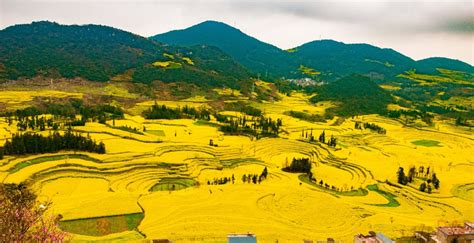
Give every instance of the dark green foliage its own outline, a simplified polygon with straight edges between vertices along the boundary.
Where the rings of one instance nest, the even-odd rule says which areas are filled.
[[[231,111],[236,111],[241,112],[247,115],[252,116],[260,116],[262,115],[262,111],[259,109],[249,105],[243,102],[239,101],[240,102],[225,103],[224,106],[224,110]]]
[[[210,116],[211,112],[207,109],[203,107],[197,109],[193,107],[185,106],[183,107],[171,108],[164,105],[158,105],[155,103],[152,107],[147,110],[143,111],[143,116],[147,119],[181,119],[185,118],[196,119],[206,120],[206,121],[210,120]]]
[[[260,178],[266,179],[268,175],[268,172],[267,167],[265,167],[260,176]]]
[[[380,134],[386,134],[386,130],[383,128],[373,123],[364,122],[364,123],[357,121],[355,123],[355,129],[369,129],[376,132]]]
[[[235,118],[218,115],[215,117],[218,121],[226,123],[220,127],[220,130],[227,134],[232,135],[247,135],[259,139],[263,137],[274,137],[278,136],[282,123],[281,119],[274,120],[271,118],[263,116],[257,117],[252,117],[248,121],[246,116],[242,117]]]
[[[90,106],[83,105],[82,101],[72,100],[68,103],[61,104],[59,103],[49,103],[39,107],[28,107],[24,109],[19,109],[14,112],[7,112],[1,115],[5,116],[8,121],[14,120],[18,121],[17,126],[20,131],[24,131],[28,129],[37,129],[44,131],[46,127],[52,128],[57,131],[58,123],[56,120],[64,120],[63,124],[66,126],[84,126],[87,120],[98,121],[105,124],[106,120],[110,119],[123,118],[124,114],[123,110],[119,107],[112,106],[107,104]],[[54,116],[54,118],[47,118],[40,116],[45,114],[50,114]],[[76,115],[81,115],[81,120],[76,119]]]
[[[399,167],[399,169],[397,173],[397,181],[398,183],[403,185],[407,185],[408,181],[408,179],[404,172],[404,169],[401,167]]]
[[[211,21],[207,21],[183,30],[177,30],[157,35],[150,38],[167,44],[188,46],[201,45],[205,45],[216,46],[255,73],[260,73],[262,78],[267,78],[280,76],[284,76],[292,70],[296,70],[298,65],[289,65],[289,54],[278,48],[269,44],[260,41],[243,33],[239,30],[220,22]]]
[[[335,147],[336,147],[337,143],[337,139],[333,136],[331,134],[331,137],[329,141],[328,142],[328,146]]]
[[[182,45],[186,46],[201,45],[216,46],[244,65],[255,74],[260,74],[263,78],[296,77],[308,76],[298,71],[298,66],[303,65],[321,72],[321,77],[326,80],[332,80],[355,73],[370,75],[377,79],[384,79],[391,78],[412,68],[429,71],[434,70],[439,67],[463,71],[472,70],[472,66],[456,60],[436,58],[425,59],[417,62],[410,58],[391,49],[381,48],[366,44],[347,44],[331,40],[313,41],[294,48],[294,52],[288,52],[249,36],[237,29],[223,23],[212,21],[207,21],[183,30],[176,30],[150,37],[155,40],[173,45]],[[284,93],[288,91],[283,89]]]
[[[112,76],[141,64],[149,63],[162,54],[162,48],[157,44],[152,42],[145,38],[124,31],[109,27],[97,25],[86,25],[82,26],[74,25],[67,26],[43,21],[30,24],[12,26],[0,31],[0,59],[5,67],[7,78],[16,79],[23,76],[32,77],[39,75],[70,78],[79,77],[95,81],[106,81]]]
[[[305,112],[295,111],[288,111],[283,113],[286,115],[288,115],[292,117],[307,121],[312,122],[325,122],[324,116],[323,118],[322,116],[315,114],[309,114]]]
[[[439,189],[440,186],[440,182],[435,173],[433,173],[431,181],[432,182],[435,189]]]
[[[83,120],[91,119],[95,121],[102,117],[111,118],[123,118],[124,114],[123,110],[119,107],[114,106],[106,104],[92,105],[84,105],[81,100],[70,100],[69,102],[63,103],[47,103],[42,106],[34,106],[16,110],[15,112],[6,112],[0,115],[7,117],[14,117],[15,120],[22,120],[29,117],[34,117],[46,114],[50,114],[56,117],[63,118],[75,118],[77,114],[82,116]]]
[[[425,192],[426,188],[426,184],[424,181],[422,184],[421,182],[419,189],[421,192]]]
[[[319,142],[324,143],[325,143],[326,139],[325,138],[325,131],[323,131],[320,135],[318,139]]]
[[[445,69],[454,70],[460,71],[468,73],[474,73],[474,67],[468,64],[461,61],[447,58],[439,57],[431,57],[433,58],[428,58],[420,60],[416,62],[416,68],[418,72],[432,74],[436,74],[438,73],[437,68],[441,68]]]
[[[320,87],[316,89],[317,94],[311,98],[311,101],[315,103],[321,101],[331,101],[342,102],[342,104],[336,108],[328,110],[330,111],[342,116],[349,116],[367,114],[382,114],[386,113],[386,107],[392,100],[390,95],[367,77],[359,75],[352,75]]]
[[[305,173],[309,174],[311,171],[311,160],[310,162],[309,158],[300,158],[302,159],[293,158],[292,162],[291,163],[288,167],[282,169],[287,172],[298,173]]]
[[[153,81],[158,80],[165,82],[183,82],[196,84],[205,87],[220,87],[224,86],[248,90],[250,79],[248,71],[230,57],[215,47],[200,46],[184,48],[166,46],[146,38],[124,31],[110,27],[97,25],[62,25],[55,23],[43,21],[30,24],[12,26],[0,31],[0,76],[9,79],[17,79],[21,77],[27,77],[44,76],[54,78],[72,78],[79,77],[94,81],[108,81],[114,76],[130,70],[132,74],[132,81],[149,84]],[[178,63],[179,68],[162,68],[151,65],[156,61],[168,61],[165,52],[175,56],[174,62]],[[194,64],[185,62],[181,57],[190,57]]]
[[[174,58],[170,61],[181,63],[181,67],[172,69],[168,68],[162,68],[151,65],[144,65],[135,69],[132,79],[136,82],[148,84],[156,80],[168,83],[173,82],[180,82],[191,83],[203,87],[228,87],[248,91],[250,84],[250,79],[249,72],[238,63],[218,49],[214,47],[206,46],[195,46],[187,48],[168,47],[169,51],[174,54]],[[190,64],[180,59],[184,57],[190,58],[194,64]]]
[[[89,137],[84,137],[79,134],[75,134],[69,129],[62,136],[59,132],[55,132],[46,137],[42,135],[34,133],[26,133],[13,135],[11,140],[6,140],[4,147],[4,153],[7,155],[18,155],[44,153],[53,153],[62,150],[75,150],[92,152],[102,154],[106,153],[105,144],[101,142],[97,144],[96,142]]]
[[[424,165],[417,168],[413,165],[409,170],[408,175],[405,175],[403,167],[399,167],[397,174],[397,183],[404,185],[409,185],[407,184],[415,182],[415,178],[421,179],[423,181],[420,185],[418,189],[423,192],[431,193],[433,189],[439,189],[440,185],[440,181],[432,170],[430,172],[430,166],[425,169]]]
[[[375,78],[382,79],[389,77],[393,77],[404,71],[408,70],[415,65],[415,61],[410,58],[399,53],[391,49],[384,49],[366,44],[347,44],[331,40],[321,40],[307,43],[296,48],[297,52],[293,53],[298,62],[308,67],[310,67],[322,72],[324,79],[335,79],[356,73],[359,74],[369,74]]]

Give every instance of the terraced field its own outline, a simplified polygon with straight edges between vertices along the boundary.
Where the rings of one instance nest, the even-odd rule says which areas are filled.
[[[41,199],[53,201],[52,211],[63,215],[62,228],[72,233],[73,239],[78,241],[99,240],[124,240],[169,238],[177,242],[206,241],[224,241],[228,233],[254,232],[261,242],[293,242],[305,239],[323,240],[329,237],[350,242],[355,234],[370,231],[380,231],[391,237],[399,237],[421,228],[434,227],[441,223],[474,219],[474,159],[474,136],[447,123],[441,123],[440,129],[406,127],[397,121],[373,115],[313,123],[284,115],[284,111],[295,110],[321,114],[332,105],[311,106],[304,95],[300,94],[275,102],[253,104],[272,117],[281,117],[284,124],[279,138],[250,139],[244,136],[229,136],[222,134],[213,123],[190,120],[146,120],[139,116],[126,115],[124,120],[116,120],[116,126],[129,126],[146,132],[133,133],[113,128],[112,124],[88,123],[84,126],[75,127],[76,132],[90,135],[94,140],[104,142],[108,152],[102,155],[82,152],[64,151],[54,154],[33,155],[24,157],[5,156],[0,162],[0,180],[5,183],[29,182],[39,194]],[[441,187],[429,195],[411,186],[396,185],[396,172],[400,166],[407,168],[414,165],[431,167],[441,180]],[[283,172],[282,167],[294,158],[309,158],[312,163],[312,173],[317,181],[310,181],[306,175]],[[317,136],[324,130],[327,137],[334,135],[339,141],[335,148],[316,142],[310,142],[301,136],[303,131],[310,131]],[[388,131],[384,135],[366,130],[354,129],[354,121],[377,123]],[[268,178],[257,184],[242,182],[243,175],[260,174],[266,166],[269,173]],[[2,120],[0,124],[0,138],[6,139],[16,132],[16,126],[10,126]],[[207,104],[202,97],[178,102],[161,102],[165,104],[200,106]],[[235,181],[223,185],[208,184],[215,179],[235,177]],[[144,102],[132,107],[133,115],[154,103]],[[322,187],[321,180],[337,189]],[[211,138],[218,146],[208,146]]]

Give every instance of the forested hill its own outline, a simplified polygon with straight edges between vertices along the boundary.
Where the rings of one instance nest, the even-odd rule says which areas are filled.
[[[474,73],[474,67],[468,64],[461,61],[447,58],[439,57],[431,57],[433,58],[428,58],[417,61],[417,71],[418,71],[422,73],[427,73],[431,74],[438,73],[437,68],[460,71],[468,73]]]
[[[246,34],[235,28],[224,23],[213,21],[206,21],[199,24],[195,25],[183,30],[174,30],[166,33],[160,34],[150,37],[150,39],[173,45],[189,46],[196,45],[209,45],[218,47],[255,73],[259,74],[263,77],[270,75],[277,76],[284,76],[292,70],[296,70],[297,66],[291,65],[288,53],[274,46],[259,40]]]
[[[130,81],[149,83],[155,80],[167,82],[176,82],[180,81],[195,83],[202,85],[240,87],[240,83],[250,83],[249,73],[245,68],[218,49],[213,47],[196,47],[184,48],[170,47],[143,37],[124,31],[110,27],[97,25],[63,25],[45,21],[28,24],[12,26],[0,31],[0,78],[9,79],[17,79],[21,77],[32,77],[39,76],[72,78],[79,77],[93,81],[106,81],[119,74],[126,72],[130,77]]]
[[[300,77],[309,76],[326,80],[334,80],[355,73],[367,75],[379,79],[390,79],[395,77],[399,74],[412,69],[429,72],[441,68],[462,71],[474,70],[471,65],[456,60],[445,58],[429,58],[418,62],[392,49],[378,47],[366,44],[347,44],[331,40],[325,40],[313,41],[285,51],[269,44],[258,40],[227,24],[214,21],[207,21],[181,30],[176,30],[150,37],[151,39],[172,45],[179,45],[184,46],[200,44],[216,46],[248,68],[252,72],[266,78],[279,77]]]
[[[366,44],[347,44],[331,40],[323,40],[310,42],[298,47],[294,48],[293,56],[298,63],[302,63],[306,66],[311,67],[318,71],[328,79],[333,79],[349,75],[353,73],[378,75],[380,78],[393,77],[400,73],[415,67],[416,64],[414,60],[397,52],[392,49],[385,49]]]
[[[368,77],[360,75],[351,75],[346,77],[342,78],[323,86],[318,87],[316,91],[317,94],[311,98],[311,102],[328,101],[340,102],[341,104],[329,111],[344,116],[349,116],[365,114],[382,114],[386,112],[387,105],[392,101],[391,95],[386,91],[381,88]]]

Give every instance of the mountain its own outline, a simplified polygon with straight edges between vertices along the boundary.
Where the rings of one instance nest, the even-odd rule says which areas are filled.
[[[150,37],[151,39],[172,45],[190,46],[197,45],[208,45],[217,47],[232,57],[250,70],[257,74],[260,73],[262,77],[270,75],[275,76],[285,76],[290,70],[295,68],[288,64],[289,58],[288,53],[274,46],[256,39],[246,34],[235,28],[223,23],[214,21],[206,21],[182,30],[174,30],[166,33],[160,34]]]
[[[474,73],[474,67],[468,64],[458,60],[440,57],[433,57],[431,58],[423,59],[416,62],[417,63],[416,68],[418,72],[433,74],[433,73],[437,73],[437,68],[447,69],[452,70],[460,71],[468,73]]]
[[[381,78],[392,77],[409,69],[415,65],[415,61],[410,58],[399,53],[391,49],[384,49],[366,44],[347,44],[331,40],[321,40],[307,43],[293,49],[292,55],[297,62],[314,69],[319,72],[327,79],[333,79],[349,75],[354,73],[363,74],[371,74]]]
[[[28,24],[12,26],[0,31],[0,75],[7,79],[16,79],[23,77],[45,76],[70,78],[79,77],[93,81],[107,81],[117,75],[124,74],[130,76],[130,81],[148,83],[157,80],[168,82],[176,82],[180,81],[194,83],[202,85],[239,87],[239,82],[250,82],[249,72],[230,57],[214,47],[191,48],[182,48],[168,47],[162,44],[128,32],[110,27],[98,25],[63,25],[45,21]]]
[[[329,113],[345,116],[349,116],[365,114],[380,114],[385,112],[387,106],[392,100],[391,95],[380,87],[368,77],[360,75],[350,75],[320,87],[316,91],[317,95],[312,97],[311,101],[315,103],[321,101],[332,101],[339,103],[337,107],[329,109]]]
[[[309,42],[300,46],[284,51],[272,45],[258,40],[227,24],[214,21],[206,21],[182,30],[175,30],[150,37],[151,39],[171,45],[191,46],[196,45],[206,45],[215,46],[231,56],[255,74],[261,74],[261,77],[272,78],[286,77],[291,78],[309,77],[331,81],[355,73],[367,75],[377,79],[385,79],[394,78],[399,74],[412,69],[418,69],[422,71],[431,72],[439,67],[463,71],[472,69],[471,65],[455,60],[444,58],[432,58],[416,62],[412,59],[392,49],[378,47],[366,44],[347,44],[331,40],[322,40]]]

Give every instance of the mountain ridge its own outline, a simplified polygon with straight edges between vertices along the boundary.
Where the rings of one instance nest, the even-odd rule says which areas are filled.
[[[172,45],[180,45],[203,44],[216,46],[239,61],[254,73],[265,74],[270,71],[272,77],[298,77],[302,76],[297,69],[302,65],[307,66],[323,73],[322,78],[333,80],[353,73],[374,74],[379,77],[394,77],[398,74],[412,69],[431,70],[442,68],[456,67],[464,71],[471,72],[472,68],[470,64],[462,62],[463,65],[451,64],[460,60],[445,58],[445,62],[436,62],[443,64],[439,67],[429,66],[435,62],[426,64],[421,60],[417,61],[391,48],[382,48],[364,43],[348,43],[332,40],[315,40],[287,50],[283,50],[268,43],[263,42],[244,33],[240,30],[223,22],[213,21],[206,21],[187,28],[175,30],[152,36],[149,38]],[[249,63],[249,60],[242,60],[241,53],[235,54],[236,50],[240,52],[245,52],[247,56],[254,54],[253,58],[259,62],[259,66]],[[265,48],[273,48],[273,53],[279,53],[271,58],[265,56],[265,50],[259,50],[258,47],[266,44]],[[328,62],[327,59],[332,60],[338,59],[339,63],[343,59],[351,59],[352,66],[348,63],[338,66],[337,62]],[[255,42],[250,45],[245,41],[240,43],[235,41],[250,36]],[[231,31],[234,35],[240,32],[241,36],[228,41],[229,36],[224,33]],[[322,48],[332,48],[332,54],[320,52]],[[230,47],[223,43],[233,41],[234,46]],[[311,51],[309,47],[319,49],[317,53]],[[306,51],[311,53],[301,54],[302,47]],[[255,47],[241,50],[242,46]],[[348,50],[348,55],[340,55]],[[320,60],[322,55],[327,60]],[[362,59],[355,60],[357,56]]]

